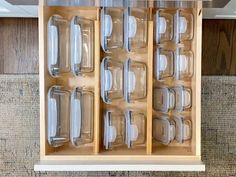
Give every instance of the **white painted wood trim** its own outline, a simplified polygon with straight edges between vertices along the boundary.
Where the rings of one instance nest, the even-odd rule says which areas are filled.
[[[195,161],[187,162],[185,161],[181,163],[181,162],[168,162],[146,163],[134,163],[130,164],[120,163],[109,163],[93,162],[85,163],[77,161],[59,161],[61,162],[55,161],[40,161],[39,163],[34,166],[34,170],[37,171],[205,171],[205,165],[200,161]]]

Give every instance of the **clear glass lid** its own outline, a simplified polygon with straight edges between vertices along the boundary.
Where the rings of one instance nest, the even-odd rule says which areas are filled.
[[[123,63],[117,61],[112,59],[109,57],[105,57],[102,62],[101,65],[101,96],[104,102],[107,103],[111,103],[114,99],[118,99],[123,98]]]
[[[48,63],[48,70],[51,76],[56,77],[58,77],[60,74],[70,72],[70,65],[68,57],[68,53],[69,33],[69,24],[67,20],[63,19],[64,18],[58,15],[52,15],[54,16],[50,17],[48,22],[47,29],[47,43]]]
[[[111,149],[115,147],[124,145],[125,143],[125,121],[124,114],[120,111],[118,109],[115,109],[111,110],[106,110],[104,113],[104,139],[103,141],[104,147],[107,151],[107,149]]]
[[[142,99],[146,97],[146,93],[147,81],[146,82],[147,72],[145,63],[139,62],[134,61],[130,59],[129,59],[125,61],[124,68],[124,96],[127,102],[130,102],[134,100]]]
[[[93,135],[94,131],[93,130],[94,124],[93,119],[94,121],[94,96],[93,92],[80,88],[76,88],[71,95],[71,104],[70,125],[70,138],[71,142],[75,147],[79,147],[80,145],[87,144],[93,142]]]
[[[176,139],[178,143],[184,143],[184,141],[190,140],[192,135],[192,126],[191,119],[190,121],[187,117],[187,119],[182,116],[174,116],[174,118],[176,125],[176,135],[175,139]]]
[[[135,49],[143,48],[147,46],[147,41],[148,15],[148,10],[143,8],[126,8],[124,12],[124,45],[125,49],[129,52],[134,50]]]
[[[174,90],[175,98],[175,108],[173,108],[177,111],[183,111],[187,109],[190,109],[192,104],[192,99],[191,94],[192,96],[191,89],[189,88],[187,88],[181,85],[179,85],[172,88]]]
[[[194,21],[193,14],[190,12],[183,10],[177,10],[175,17],[175,33],[176,43],[180,43],[184,41],[188,41],[193,39],[194,29]]]
[[[70,40],[71,46],[70,44],[71,52],[70,50],[71,64],[71,69],[74,75],[77,76],[81,74],[82,73],[92,72],[93,71],[94,55],[94,24],[93,20],[83,18],[76,16],[72,18],[71,23],[71,33]]]
[[[154,88],[154,95],[153,102],[153,106],[156,111],[164,112],[166,113],[173,109],[175,106],[175,95],[173,90],[165,86],[161,87],[158,87]]]
[[[123,9],[117,8],[113,8],[105,7],[101,9],[101,45],[102,47],[104,52],[110,52],[111,49],[118,48],[122,48],[123,46],[123,13],[124,15]]]
[[[175,78],[176,80],[189,79],[193,76],[194,70],[194,58],[193,53],[192,51],[188,51],[181,48],[177,48],[175,54]]]
[[[157,141],[165,145],[167,145],[171,143],[174,140],[175,136],[175,131],[176,133],[175,126],[175,122],[167,117],[168,116],[163,116],[159,118],[154,118],[153,121],[153,138]]]
[[[126,138],[125,142],[127,145],[129,149],[138,145],[144,145],[146,141],[146,116],[142,113],[136,111],[128,110],[127,110],[125,114],[126,122]]]
[[[155,53],[154,60],[154,69],[155,77],[157,80],[161,80],[166,78],[171,77],[174,75],[174,53],[171,51],[160,48],[157,48]]]
[[[173,15],[169,13],[162,9],[156,11],[155,20],[155,39],[157,44],[159,44],[167,41],[171,41],[173,39],[174,25],[174,19]]]
[[[47,119],[48,129],[47,127],[48,142],[51,146],[56,147],[58,147],[63,145],[67,142],[69,141],[69,127],[70,107],[70,92],[65,90],[60,86],[53,86],[49,89],[47,97],[47,111],[48,109]]]

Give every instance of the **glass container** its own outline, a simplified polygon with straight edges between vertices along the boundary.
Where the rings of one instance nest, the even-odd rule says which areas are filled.
[[[117,61],[112,59],[109,57],[105,57],[102,62],[101,65],[101,96],[104,102],[107,103],[111,103],[113,100],[123,98],[123,63]]]
[[[49,19],[47,27],[47,39],[48,37],[47,44],[48,64],[48,70],[51,76],[56,77],[60,76],[62,73],[66,73],[70,72],[70,64],[68,54],[69,33],[69,24],[67,20],[62,17],[58,15],[54,15],[49,18]]]
[[[47,115],[48,113],[47,120],[48,129],[47,133],[49,146],[50,145],[54,147],[58,147],[63,145],[67,142],[69,141],[69,127],[70,107],[70,92],[66,90],[65,90],[60,86],[53,86],[49,89],[47,97]]]
[[[156,111],[164,112],[166,113],[173,109],[174,109],[175,105],[175,92],[171,89],[165,86],[161,87],[158,87],[154,88],[154,95],[153,102],[153,106]]]
[[[71,104],[70,125],[70,139],[72,144],[76,147],[81,147],[79,146],[86,144],[91,143],[93,142],[93,138],[94,130],[93,131],[94,123],[94,96],[93,92],[90,91],[85,89],[80,88],[76,88],[71,95]]]
[[[128,148],[132,148],[136,146],[143,145],[145,144],[146,140],[146,117],[143,113],[131,110],[127,110],[125,114],[126,122],[126,141],[125,143],[127,144]]]
[[[103,7],[101,10],[101,45],[105,53],[106,52],[110,52],[111,49],[118,48],[123,48],[123,32],[124,34],[123,27],[123,16],[124,14],[123,9],[119,8],[117,8]]]
[[[131,102],[134,100],[142,99],[146,97],[146,93],[147,83],[146,79],[147,75],[147,71],[145,63],[134,61],[130,59],[129,59],[125,61],[124,68],[124,95],[125,99],[127,102]]]
[[[77,76],[81,74],[81,73],[85,73],[92,72],[94,67],[94,24],[93,20],[86,19],[81,17],[76,16],[72,18],[71,23],[70,43],[71,43],[70,47],[71,51],[70,50],[71,64],[71,69],[74,75]]]
[[[134,50],[136,49],[143,48],[147,46],[148,20],[148,10],[143,8],[133,8],[129,7],[125,9],[124,14],[124,45],[125,49],[129,52]]]

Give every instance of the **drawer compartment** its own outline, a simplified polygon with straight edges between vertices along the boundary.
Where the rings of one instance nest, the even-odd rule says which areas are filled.
[[[144,8],[112,8],[108,11],[102,8],[94,6],[48,6],[42,2],[40,6],[40,23],[39,27],[40,35],[40,163],[34,166],[36,171],[94,171],[125,170],[138,171],[142,170],[179,171],[203,171],[205,167],[201,161],[201,98],[201,15],[202,2],[195,2],[191,7],[177,8],[171,7],[165,8],[164,13],[159,12],[164,9],[152,6]],[[73,97],[69,99],[75,98],[75,91],[76,87],[79,94],[80,102],[75,99],[70,102],[72,109],[65,111],[71,115],[63,119],[69,119],[74,116],[69,122],[76,122],[80,128],[72,126],[68,129],[69,134],[67,140],[60,147],[51,146],[48,140],[48,91],[52,86],[62,86],[63,90],[67,90]],[[54,55],[57,50],[52,52],[48,51],[48,21],[53,15],[57,15],[68,21],[68,35],[70,31],[83,33],[71,41],[69,37],[64,41],[67,45],[66,49],[67,64],[74,67],[74,61],[84,61],[80,64],[76,64],[76,68],[56,75],[50,74],[48,66],[48,52]],[[175,104],[177,114],[173,111],[162,113],[155,109],[155,88],[164,86],[169,87],[176,93]],[[162,118],[163,114],[175,122],[174,140],[166,146],[155,139],[155,131],[161,121],[156,121],[157,116]],[[169,14],[173,16],[172,27],[173,33],[160,38],[156,36],[156,13],[160,15]],[[180,22],[183,27],[177,31],[187,31],[188,35],[176,36],[175,15],[180,10],[192,14],[192,18],[186,15],[186,19],[192,19],[192,35],[184,20]],[[113,26],[122,26],[126,32],[112,33],[112,29],[104,29],[101,25],[112,26],[112,16],[118,10],[129,16],[122,22],[113,24]],[[163,48],[167,51],[173,51],[171,60],[161,57],[155,61],[157,52],[161,52]],[[193,53],[192,62],[186,63],[188,57],[180,56],[178,48],[182,48]],[[88,127],[81,127],[83,123],[78,120],[76,115],[91,117]],[[84,139],[77,139],[71,143],[73,136],[83,132]],[[157,68],[164,69],[170,62],[174,63],[164,72],[157,74]],[[157,29],[163,33],[169,24],[162,20],[163,26]],[[93,113],[87,113],[84,106],[90,103],[94,104],[87,109]],[[191,93],[187,94],[183,88],[191,88]],[[84,37],[86,45],[79,46]],[[179,60],[180,67],[176,68],[176,60]],[[83,58],[93,59],[86,63]],[[80,22],[82,18],[82,25],[75,25]],[[186,124],[187,118],[192,123]],[[93,44],[87,41],[92,38]],[[120,22],[118,17],[116,16],[115,20]],[[85,26],[87,30],[80,29]],[[167,38],[172,40],[159,40]],[[110,11],[109,15],[103,14]],[[164,130],[158,135],[163,135]],[[139,29],[133,29],[136,25]],[[191,105],[187,105],[190,99]],[[163,79],[161,82],[156,79]],[[111,40],[116,40],[114,44]],[[137,42],[142,39],[141,43]],[[92,102],[90,99],[92,94]],[[72,18],[74,23],[71,23]]]

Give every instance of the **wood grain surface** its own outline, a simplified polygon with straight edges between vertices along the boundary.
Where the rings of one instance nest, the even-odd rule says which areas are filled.
[[[203,75],[236,75],[236,20],[204,20],[203,23],[203,37],[202,66],[202,71]]]
[[[0,73],[10,74],[19,73],[38,73],[38,19],[10,18],[0,18]],[[236,75],[236,20],[203,20],[203,37],[202,41],[203,45],[202,56],[202,75]]]
[[[14,18],[0,18],[0,73],[10,74],[14,74],[18,73],[21,74],[25,73],[30,74],[30,73],[34,74],[39,72],[38,67],[39,67],[38,56],[38,19]]]

